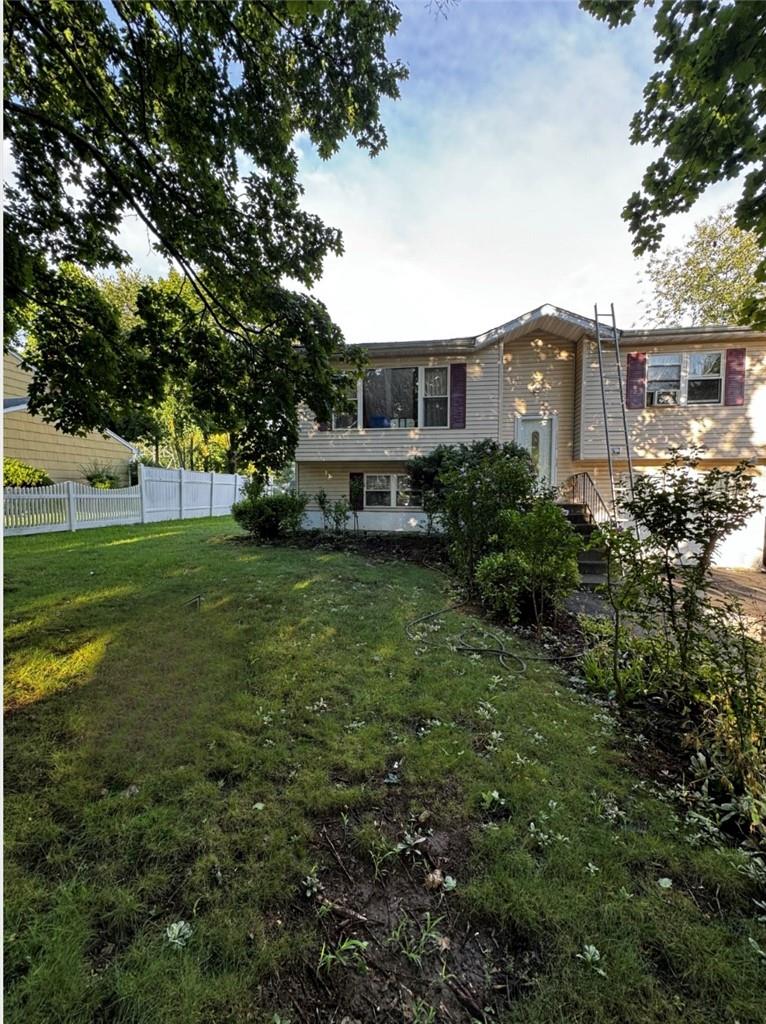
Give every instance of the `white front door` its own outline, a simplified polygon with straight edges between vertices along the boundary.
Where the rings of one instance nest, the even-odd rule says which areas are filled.
[[[541,481],[545,481],[550,486],[555,486],[554,443],[554,420],[550,417],[519,417],[517,421],[517,443],[529,451],[537,474]]]

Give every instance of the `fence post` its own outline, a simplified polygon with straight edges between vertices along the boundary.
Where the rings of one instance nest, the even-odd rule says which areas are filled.
[[[74,492],[74,485],[72,481],[67,481],[67,499],[69,526],[70,531],[75,531],[77,527],[76,514],[76,500]]]
[[[215,476],[215,472],[211,470],[210,475],[210,516],[212,517],[214,514],[214,498]]]
[[[140,520],[142,524],[146,523],[145,493],[144,489],[145,485],[144,476],[144,465],[139,462],[137,467],[138,471],[139,500],[140,502]]]
[[[234,496],[232,504],[236,502],[238,498],[239,486],[239,474],[235,472],[234,479]]]
[[[179,518],[184,519],[184,472],[183,468],[179,468]]]

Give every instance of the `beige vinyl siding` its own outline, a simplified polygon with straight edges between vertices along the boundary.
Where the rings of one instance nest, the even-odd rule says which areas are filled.
[[[504,351],[503,405],[501,427],[502,441],[515,440],[516,416],[556,416],[557,481],[560,486],[574,471],[575,374],[575,343],[548,335],[531,335],[506,344]]]
[[[400,461],[340,462],[296,462],[296,489],[309,497],[308,509],[318,509],[314,496],[323,488],[332,502],[341,498],[349,501],[350,483],[349,477],[352,472],[393,474],[405,472],[405,463]],[[384,508],[375,511],[386,511]]]
[[[447,427],[375,429],[355,428],[319,431],[310,409],[301,410],[299,443],[295,457],[300,461],[370,459],[406,459],[429,451],[440,444],[469,443],[478,439],[498,436],[498,404],[499,382],[498,350],[495,345],[467,357],[445,356],[408,356],[379,358],[369,355],[369,368],[388,367],[440,366],[462,362],[466,363],[466,425],[464,429],[451,429]]]
[[[621,363],[624,381],[629,351],[660,353],[723,351],[729,348],[746,348],[747,352],[744,406],[706,405],[690,405],[627,410],[628,430],[633,458],[664,459],[671,446],[698,444],[704,446],[706,459],[729,460],[766,457],[766,339],[728,342],[694,341],[658,346],[630,343],[623,346]],[[584,351],[582,416],[580,438],[580,456],[583,461],[606,458],[606,450],[597,355],[594,343],[587,342]],[[625,443],[614,357],[611,349],[606,349],[604,357],[611,448],[616,458],[625,458]]]
[[[129,449],[114,439],[93,432],[84,437],[65,435],[38,417],[33,417],[26,412],[4,413],[4,456],[16,458],[46,471],[54,482],[70,480],[79,481],[84,480],[83,468],[95,463],[113,465],[121,477],[121,482],[126,484],[131,453]]]
[[[17,358],[12,353],[4,353],[3,362],[3,379],[4,389],[3,393],[5,398],[21,398],[26,396],[29,384],[31,380],[31,374],[22,369]]]

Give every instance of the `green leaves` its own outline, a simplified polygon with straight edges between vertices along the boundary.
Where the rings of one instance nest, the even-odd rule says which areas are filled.
[[[668,249],[649,259],[646,273],[654,293],[645,307],[649,321],[660,327],[690,323],[697,325],[746,323],[751,304],[762,296],[763,286],[757,279],[758,267],[766,254],[753,233],[740,230],[736,225],[733,209],[730,205],[716,215],[699,221],[683,245]]]
[[[654,28],[657,41],[654,60],[660,69],[651,76],[644,90],[644,106],[631,121],[630,140],[633,145],[648,144],[660,149],[661,155],[649,164],[642,181],[642,190],[632,193],[623,211],[637,255],[656,251],[662,241],[666,217],[689,210],[712,183],[743,176],[743,193],[735,208],[735,223],[741,231],[752,232],[761,249],[758,280],[766,280],[766,199],[764,163],[766,159],[766,5],[741,2],[725,4],[712,0],[690,3],[685,0],[662,0],[656,6]],[[580,0],[581,7],[613,28],[632,22],[639,0]],[[739,308],[740,317],[758,328],[766,325],[766,292],[762,289]]]
[[[172,375],[233,430],[255,458],[283,460],[291,455],[297,439],[297,403],[306,399],[322,415],[333,405],[337,380],[330,361],[344,356],[342,337],[321,303],[283,287],[288,278],[308,288],[319,278],[326,254],[342,252],[341,235],[302,207],[294,139],[305,132],[322,157],[330,157],[349,134],[374,156],[387,144],[380,114],[380,97],[396,98],[405,69],[385,56],[385,38],[396,31],[400,16],[392,2],[256,4],[243,0],[222,3],[182,4],[128,0],[82,3],[5,2],[5,122],[14,162],[14,179],[6,191],[6,325],[13,336],[35,317],[33,405],[66,431],[105,426],[118,414],[158,401]],[[121,223],[128,215],[144,226],[153,245],[189,284],[177,301],[152,289],[139,303],[138,322],[128,332],[73,272],[117,267],[129,261],[116,238]]]

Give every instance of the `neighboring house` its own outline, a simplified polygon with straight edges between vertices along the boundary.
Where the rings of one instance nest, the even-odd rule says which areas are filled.
[[[369,365],[354,394],[355,413],[333,417],[333,423],[320,424],[304,409],[296,458],[296,485],[309,498],[308,517],[313,526],[321,521],[313,495],[323,488],[331,499],[349,498],[353,488],[364,489],[358,525],[367,530],[411,530],[421,528],[426,520],[406,480],[405,461],[444,443],[470,442],[483,438],[516,442],[529,449],[542,477],[565,490],[589,474],[605,504],[612,500],[594,321],[547,304],[477,337],[365,345]],[[671,446],[703,445],[705,467],[730,466],[742,459],[752,460],[760,491],[766,496],[766,334],[737,326],[619,331],[622,372],[631,455],[636,472],[652,471],[666,460]],[[614,348],[610,338],[603,343],[603,375],[610,448],[616,477],[627,473],[627,456]],[[723,549],[718,564],[733,566],[762,565],[766,519],[763,508]]]
[[[3,453],[5,457],[15,458],[46,471],[53,481],[84,481],[85,477],[83,470],[95,464],[113,467],[123,485],[128,483],[128,467],[137,455],[136,448],[110,430],[103,435],[94,431],[82,437],[65,434],[27,411],[27,391],[32,375],[21,367],[21,358],[12,352],[6,352],[3,361],[4,392],[3,427]]]

